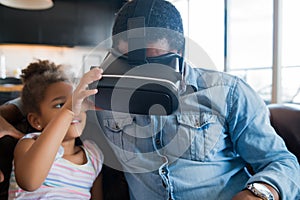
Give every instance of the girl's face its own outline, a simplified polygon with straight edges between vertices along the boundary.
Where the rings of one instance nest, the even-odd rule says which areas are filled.
[[[67,99],[72,93],[73,89],[71,84],[70,83],[62,82],[58,82],[52,84],[46,89],[45,96],[43,100],[40,105],[40,112],[41,112],[40,116],[41,124],[43,128],[53,119],[60,110],[64,104],[67,100]],[[74,118],[70,125],[70,127],[64,139],[65,140],[73,139],[81,135],[86,123],[86,113],[82,111],[78,116],[74,116]]]

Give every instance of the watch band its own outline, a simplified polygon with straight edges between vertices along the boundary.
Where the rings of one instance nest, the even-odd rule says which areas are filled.
[[[252,192],[255,196],[259,197],[264,200],[274,200],[274,196],[272,192],[264,185],[260,183],[250,183],[252,184],[248,184],[246,188],[247,189]]]

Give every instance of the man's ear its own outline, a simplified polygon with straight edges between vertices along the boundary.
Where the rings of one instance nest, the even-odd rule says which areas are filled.
[[[28,113],[27,118],[27,119],[31,126],[37,130],[41,130],[43,129],[42,124],[40,120],[40,118],[38,114],[36,113]]]

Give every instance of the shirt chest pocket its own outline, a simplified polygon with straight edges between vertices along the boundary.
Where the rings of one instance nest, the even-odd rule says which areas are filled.
[[[187,150],[183,155],[185,158],[198,161],[206,161],[211,159],[211,158],[217,150],[218,145],[222,131],[222,127],[218,120],[218,116],[208,112],[203,112],[199,114],[185,114],[177,116],[178,126],[178,131],[182,131],[183,135],[187,136],[190,143],[190,147]]]
[[[136,141],[136,124],[134,123],[132,118],[113,118],[111,119],[106,119],[103,121],[105,130],[104,133],[109,141],[112,147],[119,159],[126,162],[136,157],[135,149]]]

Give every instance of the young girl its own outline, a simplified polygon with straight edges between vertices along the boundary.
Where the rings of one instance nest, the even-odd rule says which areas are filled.
[[[27,134],[18,143],[15,149],[14,156],[14,164],[9,191],[9,199],[102,199],[102,180],[100,172],[102,167],[103,159],[103,155],[100,149],[91,141],[85,141],[79,146],[76,141],[82,133],[86,123],[85,100],[87,97],[96,93],[97,89],[87,90],[88,84],[101,78],[101,70],[95,68],[84,75],[74,92],[71,83],[60,67],[50,61],[40,61],[33,63],[23,70],[21,75],[24,85],[21,98],[29,122],[34,129],[39,131]]]

